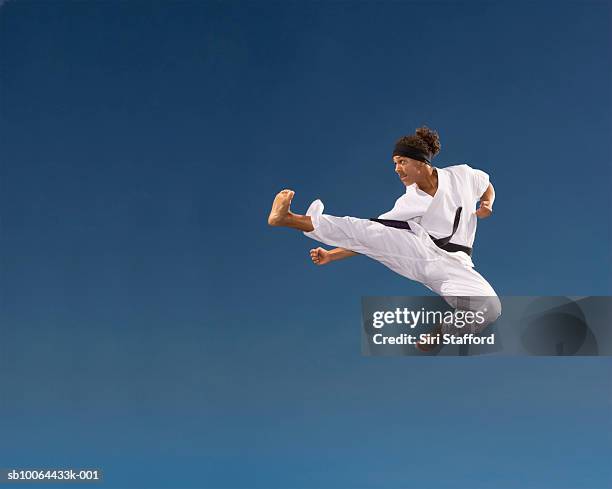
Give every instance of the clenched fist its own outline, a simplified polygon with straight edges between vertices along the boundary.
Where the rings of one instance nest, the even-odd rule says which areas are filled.
[[[328,251],[320,247],[310,250],[310,257],[314,264],[319,265],[323,265],[328,263],[332,261],[330,255]]]
[[[492,212],[492,204],[490,201],[482,200],[481,199],[479,208],[476,212],[477,217],[482,219],[491,216]]]

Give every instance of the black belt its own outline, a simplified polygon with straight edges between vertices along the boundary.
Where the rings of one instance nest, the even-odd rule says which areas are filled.
[[[447,237],[437,239],[431,236],[430,237],[434,243],[440,248],[446,251],[451,252],[464,251],[468,256],[472,256],[472,248],[452,243],[450,241],[457,229],[459,224],[462,207],[459,207],[456,212],[451,235]],[[409,230],[411,229],[408,222],[395,220],[371,218],[370,220],[384,225],[390,227]]]

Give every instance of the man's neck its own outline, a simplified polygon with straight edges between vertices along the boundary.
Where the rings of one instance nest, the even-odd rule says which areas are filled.
[[[438,185],[438,174],[436,169],[432,168],[428,173],[424,175],[422,181],[416,182],[419,189],[433,197],[437,191]]]

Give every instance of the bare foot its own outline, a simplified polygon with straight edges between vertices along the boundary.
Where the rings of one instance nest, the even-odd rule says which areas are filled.
[[[291,190],[285,189],[277,194],[273,202],[271,211],[268,218],[268,224],[272,226],[285,226],[291,213],[290,210],[290,205],[295,192]]]

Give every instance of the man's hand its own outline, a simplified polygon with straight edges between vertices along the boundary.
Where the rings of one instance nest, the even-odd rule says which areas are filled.
[[[477,211],[476,212],[477,217],[482,219],[491,216],[492,212],[492,202],[485,200],[480,200],[480,205]]]
[[[310,257],[314,264],[319,265],[323,265],[331,262],[330,252],[320,247],[310,250]]]

